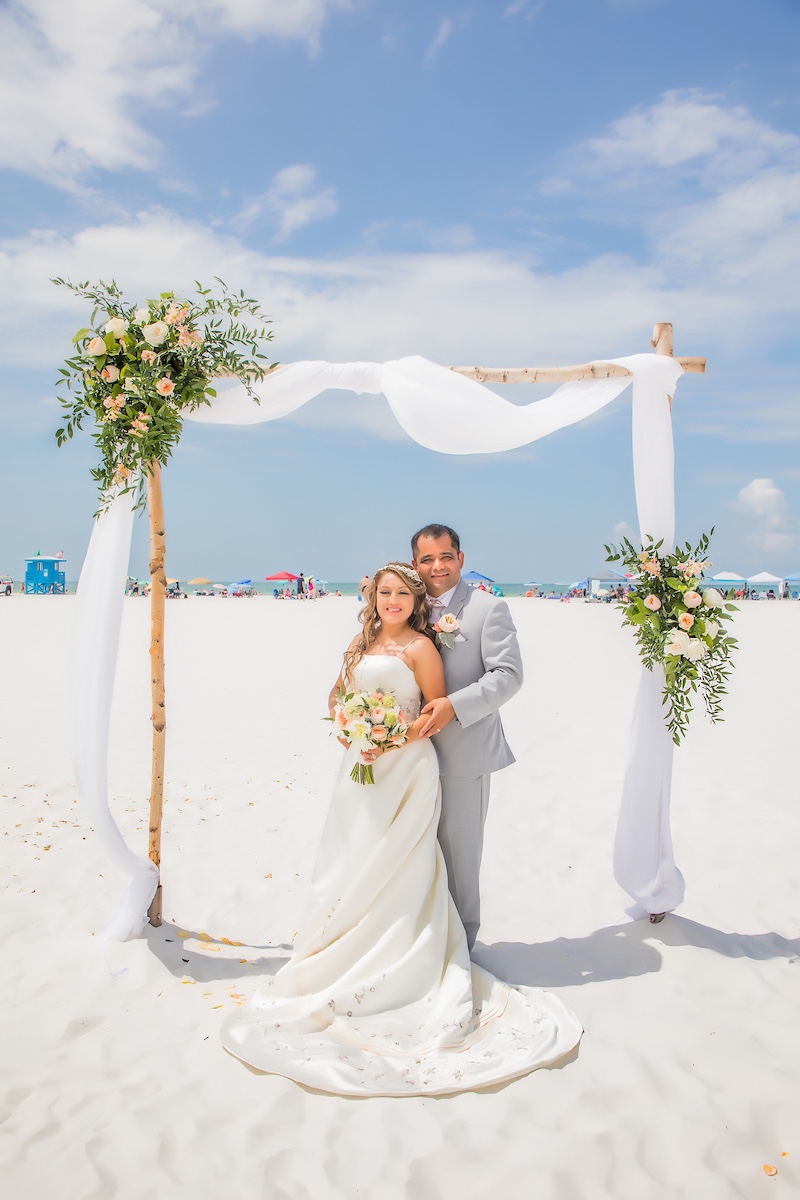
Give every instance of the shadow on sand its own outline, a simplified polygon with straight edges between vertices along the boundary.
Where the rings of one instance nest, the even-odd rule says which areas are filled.
[[[475,961],[508,983],[545,987],[579,985],[638,976],[660,970],[663,959],[658,946],[692,946],[732,958],[742,957],[757,960],[783,958],[800,963],[800,939],[788,939],[774,932],[758,934],[726,933],[670,913],[663,922],[654,926],[645,919],[599,929],[582,938],[561,938],[542,943],[499,942],[487,947],[478,942],[474,954]]]
[[[288,959],[292,948],[290,944],[278,944],[254,947],[217,939],[164,922],[160,927],[146,926],[144,935],[150,950],[175,977],[187,976],[202,984],[217,980],[248,979],[274,975]],[[197,948],[197,942],[202,946],[202,950]]]

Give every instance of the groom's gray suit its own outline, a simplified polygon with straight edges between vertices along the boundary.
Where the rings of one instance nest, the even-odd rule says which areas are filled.
[[[506,602],[488,593],[470,587],[461,579],[446,610],[459,618],[459,635],[453,648],[441,647],[447,693],[457,716],[433,740],[439,761],[442,790],[442,807],[438,834],[448,870],[450,889],[472,949],[480,924],[479,876],[491,773],[516,761],[505,739],[498,709],[521,688],[523,677],[521,658],[515,628]]]

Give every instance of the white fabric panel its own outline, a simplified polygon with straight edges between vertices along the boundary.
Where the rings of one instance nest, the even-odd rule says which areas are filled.
[[[382,364],[362,362],[346,364],[307,362],[283,365],[253,387],[261,402],[256,405],[242,385],[222,393],[212,404],[186,414],[186,420],[208,423],[251,424],[275,419],[287,415],[327,389],[348,389],[361,393],[384,394],[401,426],[409,436],[428,449],[451,454],[494,453],[522,446],[595,413],[615,398],[631,383],[630,377],[568,382],[547,398],[524,406],[512,404],[482,384],[416,355]],[[654,355],[635,356],[651,364]]]
[[[151,861],[136,854],[128,847],[109,809],[107,775],[109,721],[132,531],[134,492],[118,496],[96,521],[78,585],[70,674],[71,743],[76,784],[83,809],[110,861],[129,877],[129,885],[103,931],[104,937],[121,941],[141,933],[159,879],[158,870]]]
[[[614,850],[614,868],[616,881],[643,910],[650,913],[670,912],[684,900],[684,877],[675,865],[670,828],[671,771],[674,748],[663,705],[664,671],[659,665],[652,672],[643,667],[634,712]],[[637,506],[641,539],[664,540],[663,551],[670,552],[674,545],[674,457],[671,416],[668,399],[682,371],[675,359],[656,355],[656,365],[643,372],[636,369],[633,392],[633,451]]]
[[[403,428],[422,445],[445,454],[498,452],[526,444],[589,416],[613,400],[630,384],[630,378],[566,383],[547,399],[518,407],[482,385],[417,356],[383,364],[302,362],[281,367],[256,387],[262,402],[256,406],[243,387],[233,388],[185,419],[204,423],[251,424],[283,417],[327,389],[346,389],[369,394],[384,393]],[[107,785],[108,726],[132,526],[132,496],[119,496],[96,522],[79,585],[72,669],[73,756],[80,799],[109,859],[131,878],[129,886],[104,933],[118,941],[140,933],[159,878],[155,866],[129,849],[108,808]],[[638,697],[617,841],[617,878],[625,890],[651,912],[673,907],[683,882],[673,863],[668,824],[671,747],[660,704],[660,687],[644,686]],[[672,358],[646,354],[613,360],[634,373],[634,449],[637,502],[642,530],[671,544],[674,515],[671,426],[667,398],[682,370]]]

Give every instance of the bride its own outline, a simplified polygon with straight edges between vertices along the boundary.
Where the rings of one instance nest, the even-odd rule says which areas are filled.
[[[313,874],[310,903],[290,961],[262,986],[252,1001],[226,1020],[221,1037],[226,1048],[249,1065],[327,1092],[353,1096],[439,1094],[469,1090],[503,1082],[556,1062],[579,1042],[582,1027],[567,1005],[545,991],[506,985],[470,961],[464,930],[448,890],[446,867],[436,838],[440,807],[438,763],[432,743],[419,735],[421,704],[446,694],[441,659],[429,631],[425,585],[410,565],[392,562],[378,571],[367,589],[360,620],[364,628],[347,649],[342,672],[328,699],[333,717],[339,689],[392,692],[412,723],[404,746],[362,756],[349,743],[340,767]],[[350,777],[355,764],[373,760],[374,785],[363,785]]]

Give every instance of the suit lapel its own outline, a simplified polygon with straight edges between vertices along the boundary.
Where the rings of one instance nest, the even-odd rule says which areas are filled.
[[[460,619],[464,606],[469,595],[469,586],[462,578],[459,582],[448,609],[455,616]]]

